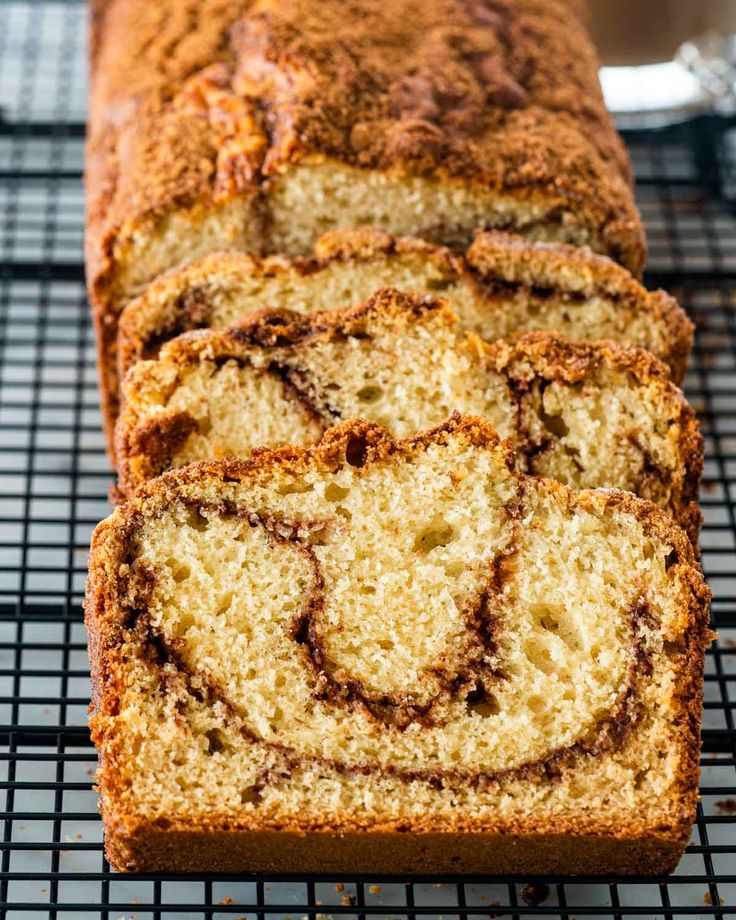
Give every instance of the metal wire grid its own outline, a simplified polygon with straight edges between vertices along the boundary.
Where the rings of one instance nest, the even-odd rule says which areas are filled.
[[[105,495],[111,479],[104,453],[97,402],[94,353],[82,280],[82,193],[80,185],[85,94],[83,68],[84,8],[75,2],[0,3],[0,915],[96,918],[255,917],[386,916],[390,917],[543,916],[720,916],[736,913],[736,751],[733,692],[736,679],[736,221],[731,192],[736,189],[736,142],[709,120],[674,132],[630,137],[650,243],[650,282],[673,289],[698,323],[697,345],[686,388],[702,419],[707,451],[704,493],[703,564],[715,593],[714,618],[722,636],[707,657],[701,809],[688,851],[675,876],[666,880],[547,880],[550,894],[536,907],[519,879],[470,880],[343,879],[114,876],[104,861],[92,777],[96,758],[85,727],[89,680],[80,606],[90,530],[108,511]]]

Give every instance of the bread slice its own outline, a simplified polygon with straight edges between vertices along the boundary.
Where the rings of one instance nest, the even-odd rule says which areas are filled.
[[[121,494],[169,468],[231,454],[245,456],[255,447],[315,441],[334,422],[359,416],[387,427],[395,437],[404,437],[442,422],[455,410],[488,418],[502,436],[511,438],[522,468],[533,474],[555,478],[575,488],[610,486],[631,490],[655,502],[675,518],[697,543],[700,515],[696,504],[703,463],[702,441],[694,414],[664,366],[648,352],[604,343],[571,343],[551,333],[530,333],[512,342],[485,343],[472,333],[465,333],[444,301],[385,288],[360,307],[307,316],[268,310],[222,332],[202,331],[183,335],[166,344],[156,360],[139,362],[127,376],[116,444]]]
[[[652,504],[617,490],[573,492],[560,484],[515,473],[511,453],[484,421],[455,417],[439,428],[400,442],[378,427],[356,420],[332,428],[317,447],[257,451],[248,459],[191,465],[153,480],[97,528],[92,541],[86,608],[94,691],[91,729],[102,759],[98,776],[109,861],[123,871],[406,872],[657,874],[673,870],[688,838],[697,803],[699,731],[709,595],[685,534]]]
[[[136,361],[154,356],[162,342],[181,332],[199,327],[224,328],[255,309],[273,307],[306,313],[345,307],[363,302],[382,284],[410,291],[442,293],[467,327],[489,341],[520,331],[547,329],[575,339],[608,339],[649,349],[671,367],[676,383],[683,378],[692,342],[692,325],[674,299],[662,291],[647,292],[625,269],[589,250],[555,244],[531,243],[511,234],[497,232],[479,233],[464,259],[443,248],[415,238],[397,238],[371,229],[330,232],[319,241],[313,258],[290,260],[280,256],[263,259],[249,253],[218,253],[164,275],[151,284],[122,314],[119,330],[119,373],[121,379]],[[100,355],[106,386],[107,423],[110,432],[117,412],[118,373],[112,355]]]
[[[122,306],[160,272],[218,249],[239,248],[306,256],[321,233],[344,225],[373,226],[391,233],[419,235],[446,245],[466,248],[477,228],[511,229],[533,238],[588,244],[640,273],[645,259],[644,235],[630,185],[630,164],[604,105],[598,79],[598,61],[580,15],[580,0],[419,0],[258,0],[248,3],[193,0],[96,0],[91,23],[91,102],[86,160],[87,220],[86,264],[100,352],[113,351],[117,318]]]

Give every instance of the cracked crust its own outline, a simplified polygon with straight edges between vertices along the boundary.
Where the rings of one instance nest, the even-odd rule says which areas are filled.
[[[118,579],[129,566],[133,542],[144,524],[182,501],[222,505],[239,494],[239,489],[295,481],[308,474],[334,473],[347,463],[366,472],[378,465],[402,463],[429,450],[474,449],[495,455],[499,470],[511,470],[512,458],[489,426],[477,419],[455,417],[440,427],[402,442],[393,441],[383,430],[362,422],[350,422],[331,430],[318,446],[257,451],[248,459],[194,465],[166,475],[141,488],[130,501],[99,526],[93,537],[86,605],[93,684],[93,735],[103,757],[100,777],[108,859],[120,870],[290,871],[296,861],[307,870],[398,872],[546,872],[658,874],[672,870],[684,848],[696,810],[703,655],[711,636],[707,626],[709,595],[687,537],[651,504],[616,490],[575,493],[549,480],[541,484],[510,471],[519,488],[537,491],[569,515],[588,513],[641,531],[667,555],[665,580],[679,605],[675,629],[665,650],[672,663],[674,687],[667,712],[668,743],[677,753],[668,808],[658,816],[624,813],[619,817],[596,817],[596,809],[552,821],[534,811],[508,819],[477,816],[473,809],[454,808],[444,818],[433,812],[362,820],[352,813],[260,818],[249,804],[240,813],[142,816],[122,803],[129,779],[116,720],[130,677],[131,662],[126,656],[132,634],[126,604],[136,604],[135,595]],[[518,796],[541,785],[562,795],[556,774],[540,770],[523,779],[491,778],[472,794],[492,803],[510,781]],[[563,776],[594,763],[604,763],[638,739],[636,723],[629,734],[614,734],[604,750],[561,766]],[[462,796],[455,780],[444,780],[441,786],[415,778],[405,794],[412,797],[427,782],[425,794],[443,800],[445,783]],[[160,677],[172,682],[171,692],[184,693],[180,678],[166,665]],[[348,781],[368,788],[373,779],[361,772]],[[156,674],[160,668],[141,645],[139,653]],[[263,774],[261,783],[284,782],[282,775]],[[642,611],[647,631],[656,628],[648,612]],[[201,689],[191,706],[206,705]],[[177,718],[187,719],[185,706]],[[659,667],[655,657],[647,667]]]
[[[454,0],[428,4],[402,0],[388,18],[383,0],[333,0],[316,8],[310,0],[292,3],[221,0],[151,4],[136,0],[101,3],[92,19],[92,71],[90,165],[90,255],[109,259],[111,239],[152,215],[238,193],[257,193],[267,179],[306,156],[334,159],[362,169],[406,170],[481,183],[485,187],[550,198],[578,213],[607,240],[605,248],[638,272],[643,266],[642,229],[630,195],[630,165],[604,106],[597,77],[598,62],[585,28],[567,2]],[[251,105],[266,115],[239,122]]]
[[[121,315],[118,339],[118,368],[113,367],[114,355],[101,358],[109,439],[117,410],[117,383],[138,360],[154,357],[161,343],[181,332],[207,326],[219,327],[233,321],[233,304],[237,304],[239,291],[264,281],[285,286],[281,301],[258,304],[265,307],[288,307],[298,294],[300,281],[312,286],[342,267],[354,266],[357,272],[374,263],[385,275],[399,274],[407,267],[430,278],[431,285],[441,290],[458,289],[453,306],[467,326],[489,340],[515,332],[515,328],[533,329],[550,303],[580,311],[584,318],[586,302],[604,311],[623,344],[646,347],[669,365],[676,383],[682,380],[692,344],[692,325],[675,300],[663,291],[649,292],[621,266],[584,248],[530,242],[512,234],[495,231],[479,233],[465,258],[419,238],[393,236],[370,228],[329,232],[316,243],[314,257],[291,259],[281,256],[261,258],[252,253],[218,252],[159,277]],[[616,338],[613,328],[605,337]]]

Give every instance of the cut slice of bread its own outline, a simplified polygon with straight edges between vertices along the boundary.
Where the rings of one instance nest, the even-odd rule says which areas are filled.
[[[317,447],[257,451],[248,459],[191,465],[153,480],[97,528],[92,542],[86,608],[93,679],[92,735],[101,755],[99,782],[108,858],[117,869],[145,871],[302,871],[306,872],[651,874],[672,871],[688,839],[698,797],[699,731],[709,595],[686,535],[653,505],[619,490],[579,491],[514,472],[512,454],[482,420],[455,417],[439,428],[398,443],[379,427],[355,420],[332,429]]]
[[[323,236],[312,259],[259,258],[249,253],[217,253],[161,276],[124,310],[120,320],[118,342],[118,370],[111,364],[115,357],[102,355],[100,361],[109,365],[106,421],[110,438],[118,408],[117,383],[138,360],[155,356],[162,343],[182,332],[205,327],[220,329],[263,307],[308,313],[343,308],[361,303],[384,284],[419,293],[442,293],[467,328],[489,341],[519,332],[539,330],[556,331],[572,339],[608,339],[627,345],[647,348],[670,367],[676,383],[682,380],[692,344],[692,325],[675,300],[663,291],[649,292],[624,269],[606,258],[577,247],[530,242],[512,234],[493,232],[479,234],[464,259],[443,248],[412,238],[397,238],[369,229],[340,231]]]
[[[522,331],[551,330],[573,339],[604,338],[649,350],[670,366],[676,383],[683,378],[692,343],[692,325],[674,299],[663,291],[649,292],[619,265],[588,250],[557,244],[532,243],[510,234],[498,232],[479,233],[465,258],[416,238],[395,238],[370,229],[337,231],[320,239],[313,259],[259,258],[251,253],[217,253],[163,275],[125,309],[121,317],[119,336],[121,378],[137,360],[154,356],[162,343],[180,332],[202,327],[223,328],[252,311],[267,307],[307,313],[343,308],[363,302],[379,287],[389,285],[409,292],[442,293],[467,327],[489,341]]]
[[[169,468],[197,460],[248,454],[254,447],[315,441],[334,422],[359,416],[387,427],[395,437],[404,437],[444,421],[454,410],[486,417],[515,446],[523,470],[556,479],[576,488],[611,486],[630,490],[652,500],[674,517],[696,542],[701,518],[696,504],[703,462],[702,443],[694,414],[664,366],[647,351],[622,348],[610,343],[572,343],[550,333],[530,333],[512,342],[498,341],[490,346],[462,328],[444,301],[385,288],[360,307],[309,316],[266,311],[222,332],[202,331],[182,335],[165,345],[156,360],[139,362],[125,380],[116,443],[122,494]]]

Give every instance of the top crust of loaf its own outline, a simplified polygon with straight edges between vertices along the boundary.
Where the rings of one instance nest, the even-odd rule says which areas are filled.
[[[267,816],[268,827],[289,830],[358,830],[411,831],[454,830],[524,834],[564,833],[609,835],[629,841],[648,834],[665,842],[685,844],[697,801],[698,747],[703,651],[710,638],[707,623],[709,595],[685,534],[651,504],[612,489],[575,493],[551,481],[536,482],[513,472],[512,459],[489,425],[476,419],[455,417],[436,429],[397,443],[378,427],[354,420],[331,430],[317,447],[257,451],[248,459],[193,465],[164,476],[141,488],[130,501],[99,526],[93,539],[86,608],[93,668],[93,732],[104,756],[100,784],[108,832],[124,838],[156,823],[156,802],[131,799],[134,768],[126,754],[126,734],[139,728],[118,718],[136,692],[131,676],[134,668],[163,668],[161,679],[182,690],[171,664],[157,665],[154,651],[147,651],[135,622],[138,611],[133,574],[136,540],[144,527],[182,503],[224,514],[240,501],[265,501],[269,495],[301,492],[300,483],[352,468],[358,480],[378,466],[416,462],[424,454],[435,457],[446,450],[461,463],[457,471],[443,469],[443,475],[476,475],[464,466],[483,453],[510,503],[503,512],[515,523],[533,494],[528,512],[535,520],[534,501],[548,502],[567,520],[581,520],[578,539],[586,541],[584,516],[620,521],[621,533],[652,542],[641,553],[657,554],[657,581],[663,593],[652,601],[665,606],[673,646],[658,653],[674,662],[666,712],[648,711],[667,736],[666,747],[678,754],[666,769],[666,804],[649,811],[643,797],[638,818],[628,809],[616,820],[609,809],[603,816],[590,801],[578,821],[568,813],[557,823],[546,815],[513,813],[513,817],[493,814],[494,790],[508,781],[516,795],[544,786],[554,796],[568,794],[556,781],[569,770],[594,768],[635,739],[638,732],[613,734],[609,744],[550,764],[523,766],[508,775],[491,776],[474,788],[474,779],[463,772],[447,774],[451,795],[443,783],[432,785],[432,777],[410,771],[403,779],[414,784],[404,800],[404,816],[385,810],[381,819],[358,813],[283,813],[277,801]],[[264,816],[248,804],[219,814],[191,803],[191,812],[160,816],[170,829],[262,829]],[[345,774],[345,782],[372,789],[373,768]],[[480,810],[456,805],[453,795],[464,796],[463,789],[479,797]],[[412,797],[416,793],[439,806],[420,814]],[[657,624],[644,614],[643,628],[663,637]],[[662,665],[644,656],[640,663],[644,670]],[[645,718],[647,711],[635,709],[634,723]],[[646,752],[657,763],[658,749],[650,750],[643,741]],[[402,775],[388,767],[385,781]],[[176,716],[185,723],[186,705]],[[645,676],[638,692],[647,692]],[[288,507],[300,508],[298,496]],[[371,799],[375,811],[382,798]]]
[[[628,160],[605,109],[597,77],[598,61],[586,30],[571,4],[562,0],[434,0],[430,3],[413,0],[329,0],[261,1],[250,4],[242,0],[113,0],[99,5],[92,19],[92,87],[87,171],[88,205],[88,273],[94,299],[104,298],[118,243],[152,221],[177,209],[206,208],[233,198],[268,193],[268,184],[296,163],[335,163],[399,175],[420,175],[461,182],[526,201],[542,201],[577,216],[600,240],[605,250],[638,274],[644,265],[643,230],[632,198]]]

